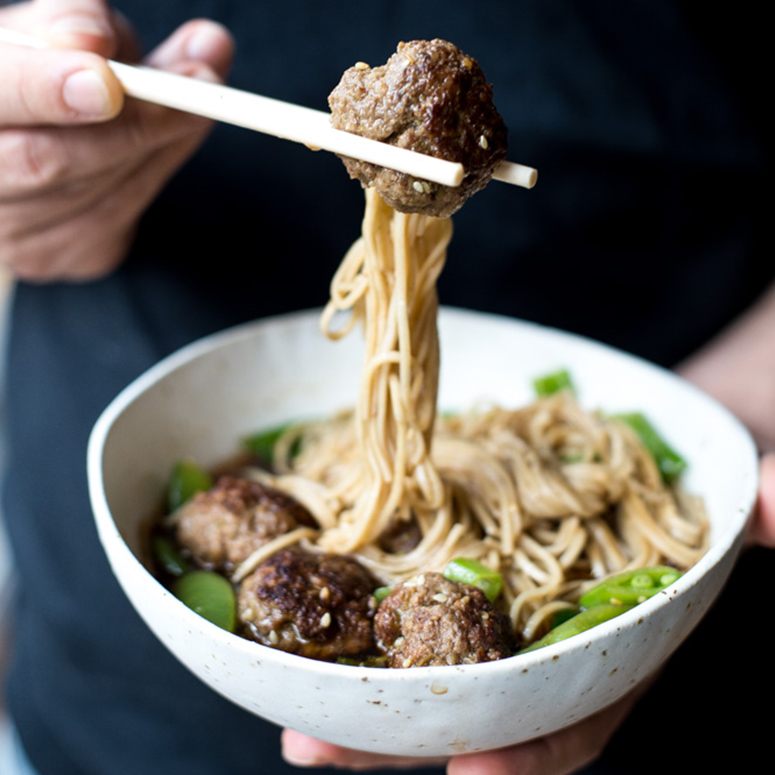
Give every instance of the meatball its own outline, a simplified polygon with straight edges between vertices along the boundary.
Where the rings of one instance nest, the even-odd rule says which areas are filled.
[[[495,608],[480,589],[448,580],[438,573],[425,573],[396,587],[382,602],[375,617],[374,626],[378,646],[386,655],[389,666],[400,668],[434,665],[470,664],[497,660],[512,655],[514,646],[509,619]]]
[[[176,537],[178,543],[190,553],[194,561],[203,567],[229,572],[259,548],[277,536],[302,526],[317,527],[315,519],[306,508],[288,495],[255,482],[231,476],[222,476],[211,490],[198,493],[180,509],[177,520]]]
[[[385,65],[372,68],[360,63],[348,69],[329,97],[333,127],[439,158],[462,163],[466,174],[460,187],[447,187],[413,178],[409,175],[350,158],[342,158],[349,173],[365,186],[373,185],[388,205],[403,212],[419,212],[436,217],[448,217],[458,210],[468,198],[488,183],[496,167],[506,156],[507,129],[493,102],[492,89],[477,62],[446,40],[402,42]]]
[[[243,581],[238,592],[237,613],[245,635],[265,645],[314,659],[331,660],[341,656],[353,656],[374,650],[373,621],[376,605],[373,593],[378,583],[371,573],[352,557],[328,553],[316,553],[295,547],[277,551]]]

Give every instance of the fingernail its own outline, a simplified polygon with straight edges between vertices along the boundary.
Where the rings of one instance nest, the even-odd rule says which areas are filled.
[[[221,42],[221,38],[214,28],[209,25],[197,30],[188,40],[185,47],[187,57],[192,60],[197,61],[207,61],[211,58],[214,47],[218,46]]]
[[[110,113],[111,103],[109,91],[104,81],[94,70],[85,69],[74,73],[67,78],[63,86],[62,95],[65,102],[71,109],[83,115],[95,117],[104,116]]]

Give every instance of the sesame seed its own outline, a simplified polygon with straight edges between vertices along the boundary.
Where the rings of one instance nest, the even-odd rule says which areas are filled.
[[[330,590],[326,585],[320,589],[319,596],[320,600],[324,602],[328,601],[330,598]]]
[[[328,628],[331,624],[332,620],[330,612],[325,612],[320,620],[320,626],[323,628]]]
[[[277,645],[279,641],[279,637],[276,631],[272,629],[269,633],[268,639],[272,645]]]
[[[488,141],[485,135],[481,135],[479,139],[479,143],[480,147],[486,150],[488,149],[489,145]]]
[[[425,193],[424,190],[423,186],[421,181],[415,180],[412,185],[414,190],[420,194]]]
[[[443,603],[447,602],[448,598],[446,594],[442,593],[438,593],[434,595],[433,596],[433,600],[439,603]]]
[[[369,69],[370,66],[366,63],[362,61],[357,61],[354,66],[356,70],[360,70],[360,71],[364,70]]]

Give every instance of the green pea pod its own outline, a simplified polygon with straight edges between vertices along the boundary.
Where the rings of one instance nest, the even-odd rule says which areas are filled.
[[[635,605],[653,596],[671,585],[683,574],[673,567],[660,565],[636,569],[609,577],[583,594],[579,600],[579,604],[584,608],[588,608],[602,604],[612,604]]]
[[[169,512],[173,512],[185,503],[198,492],[209,490],[213,485],[213,479],[209,473],[192,460],[184,459],[177,462],[173,467],[168,484],[167,495],[167,504]]]
[[[243,439],[243,445],[265,463],[271,463],[273,456],[273,451],[278,439],[292,426],[288,423],[258,432]]]
[[[586,631],[604,622],[614,618],[631,609],[633,606],[603,604],[594,606],[582,611],[575,616],[556,626],[540,639],[518,653],[524,653],[542,648],[561,641]]]
[[[390,595],[392,591],[392,587],[388,586],[380,586],[374,590],[373,595],[376,600],[378,605],[381,604],[384,599]]]
[[[533,387],[535,392],[539,397],[543,397],[552,395],[563,390],[569,390],[575,394],[575,387],[569,371],[565,369],[563,369],[538,377],[533,380]]]
[[[503,584],[503,578],[500,573],[487,567],[477,560],[469,558],[457,558],[450,561],[442,571],[442,575],[449,580],[474,586],[482,590],[490,601],[494,602],[500,594]]]
[[[173,541],[165,536],[154,536],[151,542],[151,546],[154,558],[159,566],[167,573],[172,576],[179,577],[191,569],[188,563],[178,550]]]
[[[387,667],[387,658],[384,656],[367,656],[362,658],[354,657],[340,656],[336,660],[337,664],[355,666],[366,667],[383,668]]]
[[[234,591],[230,583],[226,578],[215,572],[204,570],[195,570],[183,575],[174,582],[172,588],[173,593],[187,606],[197,613],[223,629],[234,632],[236,625],[236,600]]]
[[[646,417],[641,412],[634,412],[614,415],[613,418],[626,423],[635,431],[648,451],[654,459],[664,481],[669,483],[676,479],[686,468],[687,463],[659,434]]]

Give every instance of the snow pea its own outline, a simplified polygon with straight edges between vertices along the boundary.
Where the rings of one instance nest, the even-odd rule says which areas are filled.
[[[658,565],[636,569],[609,577],[583,594],[579,600],[579,604],[585,609],[600,604],[614,604],[635,605],[653,596],[671,585],[681,576],[681,572],[670,566]]]
[[[194,570],[183,575],[172,584],[172,592],[187,606],[200,615],[223,629],[234,632],[236,625],[236,597],[230,582],[223,576],[215,572],[206,570]]]
[[[266,465],[270,465],[273,461],[274,449],[279,439],[290,429],[297,424],[289,422],[267,429],[258,432],[244,438],[242,443],[245,448],[257,457]],[[292,459],[300,452],[301,446],[301,438],[296,438],[291,445],[289,453]]]
[[[635,431],[655,461],[663,479],[667,484],[673,481],[685,470],[687,462],[668,444],[642,412],[632,412],[613,415],[613,418],[626,423]]]
[[[533,380],[533,387],[537,395],[541,397],[552,395],[563,390],[569,390],[575,394],[575,387],[569,371],[565,369],[560,370],[538,377]]]
[[[455,558],[448,563],[442,572],[443,576],[449,580],[474,586],[482,590],[490,602],[494,602],[500,594],[504,580],[500,573],[489,568],[477,560],[469,558]]]
[[[588,630],[602,623],[614,618],[631,609],[634,606],[617,604],[599,604],[586,609],[553,628],[541,638],[518,653],[525,653],[551,645]]]
[[[152,538],[151,546],[154,558],[159,566],[169,575],[175,577],[181,576],[191,569],[188,563],[172,540],[165,536],[157,535]]]
[[[174,512],[198,492],[209,490],[213,485],[213,480],[211,475],[194,461],[190,459],[182,459],[174,465],[169,479],[167,491],[167,505],[169,512]]]

